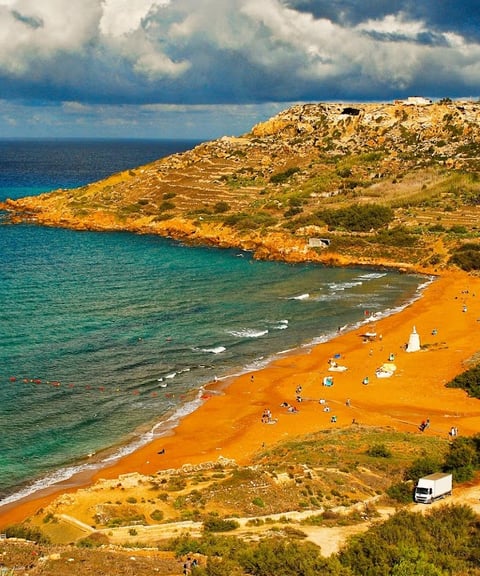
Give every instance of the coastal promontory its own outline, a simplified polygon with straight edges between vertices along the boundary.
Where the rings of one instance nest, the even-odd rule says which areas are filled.
[[[249,133],[205,142],[184,153],[175,154],[77,189],[57,190],[38,196],[3,202],[12,222],[29,221],[44,225],[89,230],[123,230],[167,236],[192,244],[203,244],[249,250],[258,258],[291,261],[316,261],[334,265],[365,264],[435,272],[455,264],[466,269],[478,268],[479,254],[475,241],[478,237],[480,145],[480,104],[472,101],[453,101],[447,98],[435,103],[419,97],[394,102],[361,104],[317,103],[296,105],[253,127]]]

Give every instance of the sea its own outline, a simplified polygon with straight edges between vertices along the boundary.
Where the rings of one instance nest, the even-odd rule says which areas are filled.
[[[117,232],[86,232],[24,224],[12,225],[0,211],[0,505],[7,504],[89,468],[105,465],[168,431],[204,402],[204,385],[258,369],[282,355],[330,339],[340,330],[347,330],[396,312],[418,297],[430,278],[391,271],[360,268],[331,268],[310,263],[298,264],[256,261],[245,251],[185,246],[178,242],[154,236]],[[198,142],[174,140],[11,140],[0,140],[0,200],[38,194],[58,188],[73,188],[193,147]]]

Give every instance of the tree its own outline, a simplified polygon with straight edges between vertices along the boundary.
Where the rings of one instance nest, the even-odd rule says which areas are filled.
[[[479,456],[477,452],[475,442],[470,438],[463,437],[461,438],[456,438],[450,447],[450,449],[445,458],[445,467],[447,470],[451,470],[456,481],[465,481],[472,478],[475,470],[479,467]]]

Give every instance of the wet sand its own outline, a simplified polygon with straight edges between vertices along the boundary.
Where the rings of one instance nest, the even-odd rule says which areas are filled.
[[[90,472],[20,501],[0,508],[0,527],[21,521],[62,493],[90,484],[100,478],[114,478],[130,472],[153,474],[159,470],[227,458],[246,464],[256,452],[288,438],[322,429],[360,425],[380,426],[420,434],[418,427],[421,421],[428,418],[431,426],[423,433],[448,437],[451,426],[457,427],[460,435],[469,435],[480,432],[480,400],[469,398],[463,390],[445,388],[445,384],[468,367],[468,363],[480,350],[480,279],[458,272],[443,274],[427,288],[421,298],[400,312],[351,332],[341,333],[335,339],[308,349],[287,354],[254,374],[246,374],[222,384],[214,383],[205,390],[205,402],[198,410],[184,418],[169,436],[157,439],[94,475]],[[390,354],[397,369],[390,378],[377,378],[375,370],[389,360]],[[414,326],[420,338],[421,350],[408,353],[405,348]],[[343,372],[329,371],[331,358],[348,369]],[[273,423],[262,423],[262,413],[267,409],[271,411]],[[372,342],[361,335],[375,331],[377,336]],[[298,412],[292,413],[282,406],[285,402],[297,408]],[[326,376],[333,376],[333,386],[323,386]],[[296,400],[297,386],[301,386],[301,403]],[[368,376],[368,385],[362,382]]]

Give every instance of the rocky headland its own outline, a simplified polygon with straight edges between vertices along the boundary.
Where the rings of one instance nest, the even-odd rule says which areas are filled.
[[[258,258],[291,261],[315,261],[336,265],[357,264],[382,265],[433,272],[449,266],[452,257],[466,242],[478,237],[480,145],[480,103],[445,100],[434,103],[419,98],[381,104],[313,104],[297,105],[252,128],[250,132],[239,137],[225,137],[202,144],[184,153],[172,155],[77,189],[55,191],[39,196],[6,201],[1,207],[9,212],[11,222],[30,221],[43,225],[89,230],[123,230],[167,236],[186,242],[249,250]]]

